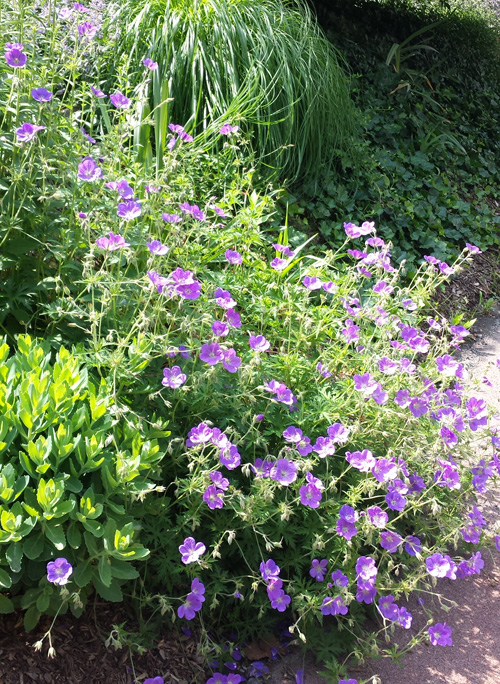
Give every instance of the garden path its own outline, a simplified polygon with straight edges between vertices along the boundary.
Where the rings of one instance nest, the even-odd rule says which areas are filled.
[[[442,593],[445,609],[440,608],[438,600],[431,596],[420,606],[415,598],[409,599],[408,606],[413,615],[412,629],[407,632],[397,627],[391,642],[403,647],[419,629],[425,628],[427,623],[426,608],[431,608],[437,622],[445,622],[452,627],[453,647],[437,647],[427,644],[421,644],[405,655],[399,664],[388,658],[367,661],[363,666],[349,670],[349,676],[368,684],[500,684],[500,555],[494,550],[483,550],[482,555],[486,565],[481,575],[455,581],[439,579],[437,589]],[[477,384],[475,395],[485,398],[499,413],[496,419],[500,426],[500,370],[495,363],[500,357],[500,304],[490,314],[479,318],[460,356],[471,377]],[[300,654],[294,654],[273,665],[271,684],[295,683],[295,673],[299,668],[304,670],[304,684],[337,684],[337,680],[331,681],[319,676],[320,667],[307,657],[304,661]],[[491,490],[482,495],[481,508],[489,524],[500,523],[500,490]],[[483,381],[486,376],[490,384]]]

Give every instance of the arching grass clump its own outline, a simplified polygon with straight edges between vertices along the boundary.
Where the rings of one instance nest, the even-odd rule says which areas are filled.
[[[348,82],[341,58],[316,24],[310,12],[301,0],[264,0],[257,3],[246,0],[126,0],[111,16],[108,31],[121,27],[113,62],[116,66],[120,54],[126,55],[126,71],[134,86],[134,72],[143,57],[150,57],[159,64],[158,74],[162,88],[152,88],[152,109],[171,97],[161,123],[183,123],[190,134],[199,135],[206,130],[209,121],[231,119],[232,124],[240,125],[243,133],[249,135],[259,161],[259,171],[267,178],[294,181],[306,177],[317,177],[320,167],[331,165],[350,153],[356,126],[354,110],[350,100]]]

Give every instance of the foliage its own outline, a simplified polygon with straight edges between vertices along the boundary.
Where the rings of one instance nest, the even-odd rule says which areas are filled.
[[[411,616],[400,601],[412,591],[435,591],[438,578],[458,578],[481,571],[482,558],[473,548],[491,534],[471,500],[500,470],[494,449],[499,443],[485,404],[466,387],[463,367],[450,354],[469,332],[462,321],[427,317],[433,290],[479,250],[469,244],[454,268],[431,254],[410,279],[391,260],[392,243],[376,235],[374,223],[346,223],[336,250],[321,250],[275,221],[273,195],[255,190],[253,161],[245,134],[210,124],[217,155],[203,135],[194,139],[175,121],[172,144],[160,156],[142,135],[155,122],[142,116],[150,74],[146,65],[136,91],[103,96],[89,93],[89,54],[100,54],[100,38],[78,23],[75,7],[50,23],[37,10],[28,16],[8,15],[12,41],[24,39],[26,66],[10,47],[3,68],[2,104],[6,186],[17,185],[5,201],[22,223],[25,213],[42,214],[47,201],[41,171],[49,148],[53,167],[50,196],[61,198],[59,229],[35,217],[40,249],[32,255],[40,266],[47,254],[42,231],[57,245],[58,262],[50,265],[55,290],[47,297],[33,297],[32,312],[48,339],[42,343],[22,334],[2,367],[2,502],[1,610],[11,610],[19,597],[29,627],[42,613],[79,607],[92,590],[113,601],[131,595],[146,619],[195,620],[206,630],[229,625],[241,635],[254,633],[284,617],[289,633],[313,646],[319,641],[332,675],[339,673],[338,652],[350,644],[360,656],[374,644],[361,631],[366,614],[379,612],[388,630],[411,627]],[[40,47],[53,44],[62,23],[68,36],[86,35],[85,49],[72,64],[71,89],[32,108],[31,88],[48,88],[65,79],[62,54],[50,73],[37,64]],[[57,553],[64,553],[75,570],[61,594],[55,594],[45,566]],[[5,275],[20,278],[27,256],[24,252]],[[21,103],[29,103],[30,122],[46,129],[26,129]],[[82,122],[93,139],[76,146]],[[484,447],[484,457],[469,461],[478,443]],[[48,30],[40,35],[30,28],[36,20]],[[67,143],[53,146],[51,135],[61,135]],[[325,625],[332,624],[331,638],[322,637]],[[425,162],[415,149],[412,164]],[[129,637],[117,628],[116,642]],[[58,264],[75,263],[73,273]],[[59,350],[53,361],[49,343]]]
[[[19,336],[15,353],[9,357],[9,346],[4,343],[1,348],[0,415],[1,426],[0,507],[0,579],[3,590],[10,589],[14,600],[3,600],[2,612],[13,610],[15,605],[25,607],[25,626],[29,629],[36,625],[41,614],[57,610],[60,601],[57,592],[46,580],[46,563],[62,552],[74,566],[74,579],[77,588],[69,606],[78,616],[93,588],[106,600],[119,601],[123,599],[121,588],[125,581],[138,577],[138,572],[129,562],[146,558],[148,551],[136,541],[137,524],[132,513],[134,500],[156,488],[147,475],[158,466],[162,456],[158,444],[144,433],[144,426],[118,410],[111,397],[109,382],[91,382],[84,364],[64,347],[60,347],[54,361],[49,347],[25,335]]]
[[[141,79],[137,67],[142,57],[153,58],[159,65],[153,75],[148,108],[155,116],[155,144],[163,149],[167,140],[159,134],[169,122],[183,122],[191,134],[201,136],[217,122],[229,121],[241,125],[255,152],[259,172],[263,177],[291,182],[306,178],[316,178],[322,168],[332,169],[334,162],[351,156],[356,126],[356,116],[349,97],[348,84],[341,58],[324,36],[301,1],[264,0],[256,4],[248,0],[128,0],[114,7],[110,15],[109,32],[114,33],[118,24],[121,28],[116,47],[122,58],[123,70],[132,87]],[[108,72],[117,66],[116,52],[112,52]]]
[[[485,248],[498,243],[498,191],[500,150],[495,132],[498,122],[498,22],[471,3],[454,3],[451,11],[436,3],[363,2],[358,3],[330,3],[324,7],[318,1],[319,18],[332,41],[343,53],[355,75],[354,100],[363,113],[363,141],[359,149],[360,162],[355,168],[347,167],[341,179],[325,174],[320,185],[293,191],[287,199],[293,225],[308,232],[319,230],[327,244],[336,245],[342,238],[342,221],[360,215],[375,219],[382,236],[393,241],[397,260],[406,259],[410,270],[415,270],[422,255],[432,247],[439,258],[445,259],[458,252],[465,238]]]

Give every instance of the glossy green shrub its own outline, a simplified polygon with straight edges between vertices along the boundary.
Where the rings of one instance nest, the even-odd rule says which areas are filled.
[[[147,558],[149,551],[136,541],[137,526],[132,513],[134,499],[155,487],[147,476],[162,458],[158,442],[147,438],[137,420],[116,411],[108,383],[91,381],[86,369],[74,354],[61,346],[53,361],[49,347],[26,335],[19,337],[16,354],[9,356],[9,346],[3,343],[0,352],[0,589],[10,591],[10,597],[1,596],[0,612],[10,612],[18,605],[27,609],[24,622],[28,628],[35,625],[42,613],[53,613],[60,605],[58,594],[46,579],[46,563],[63,554],[73,564],[75,593],[69,605],[78,615],[93,587],[105,600],[122,601],[121,584],[139,575],[130,562]]]

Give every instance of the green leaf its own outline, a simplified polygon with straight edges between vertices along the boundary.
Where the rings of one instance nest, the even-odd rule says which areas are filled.
[[[0,568],[0,587],[4,589],[9,589],[12,584],[12,580],[9,574],[4,570]]]
[[[81,532],[77,526],[77,525],[73,523],[69,527],[67,531],[67,540],[69,544],[73,549],[77,549],[81,546],[82,540],[82,536]]]
[[[23,554],[23,545],[18,543],[11,543],[7,549],[5,555],[11,569],[14,573],[19,573],[21,570],[21,565]]]
[[[92,578],[92,568],[91,564],[90,559],[86,561],[78,564],[74,570],[72,578],[79,587],[82,588],[86,586],[91,582]]]
[[[32,605],[32,606],[28,608],[24,616],[24,628],[26,631],[30,631],[36,627],[40,619],[41,615],[39,611],[36,607],[36,605]]]
[[[30,560],[34,560],[40,556],[43,551],[44,545],[44,539],[43,534],[39,533],[28,536],[24,541],[23,546],[24,553]]]
[[[102,555],[99,561],[98,568],[99,576],[103,584],[108,588],[111,584],[112,578],[111,567],[108,558]]]
[[[100,597],[106,600],[113,602],[121,602],[123,599],[123,595],[120,587],[114,579],[112,583],[108,588],[101,582],[99,578],[94,576],[94,585]]]
[[[111,558],[111,571],[112,575],[118,579],[129,580],[135,579],[139,577],[138,571],[129,563],[113,558]]]
[[[14,612],[14,605],[10,599],[2,594],[0,594],[0,614],[6,614]]]
[[[65,548],[66,544],[66,540],[65,536],[64,531],[61,525],[55,525],[51,523],[45,523],[44,531],[48,539],[53,543],[57,550],[61,550]]]
[[[46,611],[49,606],[50,602],[50,596],[44,593],[39,596],[36,602],[36,607],[42,614]]]

